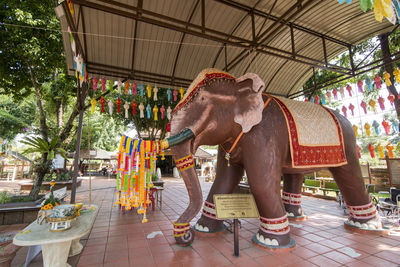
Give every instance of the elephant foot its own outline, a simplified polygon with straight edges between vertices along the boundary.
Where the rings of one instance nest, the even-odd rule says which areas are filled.
[[[306,215],[304,215],[301,205],[301,194],[282,192],[282,201],[284,204],[285,209],[289,220],[292,221],[303,221],[307,219]]]
[[[195,235],[194,231],[190,228],[190,223],[175,223],[173,224],[174,230],[174,237],[176,241],[177,244],[181,246],[187,246],[191,245],[194,240]]]
[[[289,223],[287,215],[285,215],[279,218],[274,218],[272,219],[268,218],[260,217],[261,222],[260,229],[257,233],[253,238],[253,242],[259,246],[269,249],[285,249],[292,248],[296,245],[294,239],[290,238],[290,230]]]
[[[384,235],[389,233],[389,228],[384,227],[376,210],[376,208],[372,201],[366,205],[358,206],[346,206],[351,216],[344,223],[345,228],[349,230],[365,234],[377,234],[379,235],[384,234]]]
[[[201,218],[198,221],[194,227],[194,228],[197,232],[210,234],[213,233],[218,233],[224,231],[226,228],[224,224],[223,225],[223,220],[218,220],[216,217],[215,205],[206,201],[205,202],[203,209]]]

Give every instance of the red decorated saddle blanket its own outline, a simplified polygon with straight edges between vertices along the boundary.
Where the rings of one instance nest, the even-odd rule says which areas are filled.
[[[285,116],[289,136],[292,165],[293,168],[328,167],[341,166],[347,164],[344,147],[342,130],[339,122],[335,115],[328,109],[314,103],[295,101],[287,98],[279,97],[273,97]]]

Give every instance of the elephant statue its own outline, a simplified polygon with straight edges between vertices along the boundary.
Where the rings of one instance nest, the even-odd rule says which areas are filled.
[[[304,218],[301,202],[301,191],[304,173],[309,173],[327,167],[332,174],[346,202],[350,215],[345,224],[347,228],[365,231],[382,231],[382,225],[366,190],[362,177],[357,154],[355,134],[351,123],[338,113],[315,104],[274,97],[263,93],[265,86],[261,78],[256,74],[248,73],[238,79],[227,73],[213,69],[207,69],[202,71],[192,83],[185,95],[174,109],[171,121],[171,137],[161,141],[161,147],[170,147],[178,169],[188,191],[190,202],[187,208],[174,224],[174,234],[177,244],[188,245],[193,242],[195,232],[216,233],[224,230],[223,221],[217,219],[213,199],[213,194],[231,194],[246,170],[251,191],[254,196],[260,216],[260,228],[253,238],[253,242],[264,248],[275,249],[293,247],[295,242],[291,237],[288,218],[299,219]],[[203,202],[201,187],[194,166],[193,154],[200,145],[219,145],[216,177],[204,204],[201,217],[192,229],[189,223],[202,208]],[[297,110],[298,117],[320,124],[321,128],[303,127],[308,133],[302,137],[311,141],[333,135],[341,142],[338,146],[326,145],[314,151],[315,147],[304,147],[299,145],[300,141],[291,136],[292,125],[301,123],[287,119],[286,106],[296,109],[299,102],[306,111]],[[332,128],[318,112],[326,113],[336,128]],[[280,181],[283,174],[284,179],[283,194],[280,194]],[[314,163],[306,164],[309,156]],[[296,143],[302,150],[296,150]],[[306,156],[302,158],[301,152]]]

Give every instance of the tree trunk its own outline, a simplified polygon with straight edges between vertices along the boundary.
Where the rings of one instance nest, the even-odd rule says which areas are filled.
[[[395,88],[394,83],[393,67],[391,61],[390,63],[391,57],[391,56],[388,39],[388,33],[379,36],[380,44],[383,56],[383,60],[385,65],[385,71],[389,73],[391,76],[390,75],[391,86],[387,87],[388,91],[395,96],[395,100],[394,103],[397,116],[397,117],[400,121],[400,101],[398,98],[398,94]]]
[[[47,159],[47,153],[43,153],[41,158],[40,165],[35,168],[37,169],[34,170],[36,174],[36,178],[35,180],[32,188],[29,195],[33,200],[36,200],[38,197],[43,180],[45,175],[49,172],[50,168],[50,163]]]
[[[57,101],[56,105],[57,119],[57,126],[59,130],[60,133],[62,126],[63,128],[64,123],[63,122],[63,114],[64,110],[62,101]]]

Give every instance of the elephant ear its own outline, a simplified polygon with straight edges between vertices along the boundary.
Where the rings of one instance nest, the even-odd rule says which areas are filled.
[[[248,73],[236,79],[237,85],[236,93],[237,97],[237,103],[234,110],[235,114],[234,121],[242,126],[242,131],[245,133],[249,132],[253,126],[259,124],[262,118],[263,104],[262,93],[265,88],[265,85],[263,81],[257,74],[252,73]]]

